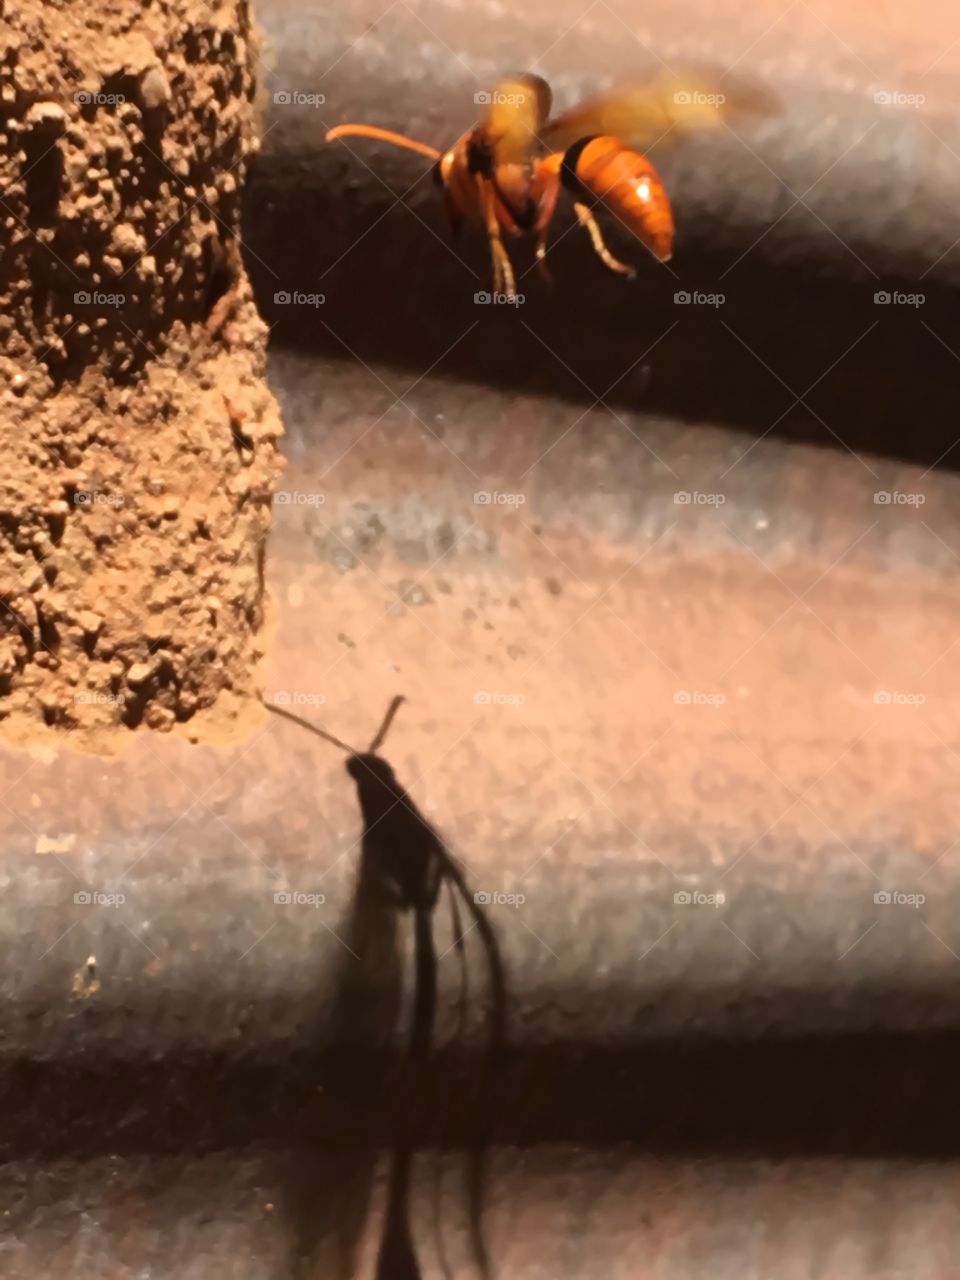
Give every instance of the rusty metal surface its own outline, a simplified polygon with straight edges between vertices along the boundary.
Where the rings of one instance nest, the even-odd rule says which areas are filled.
[[[761,1280],[773,1274],[791,1280],[899,1280],[920,1275],[953,1280],[957,1273],[957,1171],[938,1166],[877,1162],[797,1161],[788,1165],[756,1160],[738,1163],[643,1160],[624,1147],[598,1152],[563,1146],[531,1151],[504,1150],[495,1158],[489,1229],[505,1274],[547,1280],[559,1276],[657,1277],[672,1280],[708,1273],[720,1280]],[[34,1166],[0,1172],[0,1186],[21,1240],[0,1250],[4,1276],[16,1280],[41,1275],[151,1275],[199,1280],[269,1280],[291,1274],[285,1216],[274,1187],[269,1162],[257,1155],[213,1157],[189,1167],[161,1160],[88,1161],[52,1171]],[[463,1223],[444,1220],[440,1236],[429,1223],[436,1157],[425,1154],[418,1164],[416,1194],[426,1226],[418,1235],[424,1278],[443,1275],[439,1250],[458,1274],[470,1275]],[[456,1162],[447,1157],[439,1166],[446,1185],[456,1180]],[[370,1275],[370,1247],[364,1248],[362,1276]],[[205,1205],[204,1221],[196,1222],[196,1203]],[[142,1260],[146,1254],[156,1260],[147,1273]]]
[[[3,901],[4,1090],[18,1100],[1,1137],[12,1177],[44,1157],[52,1188],[39,1202],[28,1193],[16,1219],[24,1275],[59,1240],[61,1274],[75,1274],[80,1255],[180,1275],[190,1250],[202,1250],[212,1274],[291,1275],[299,1195],[324,1197],[358,1162],[372,1179],[375,1150],[412,1114],[424,1149],[455,1151],[480,1139],[528,1152],[490,1183],[489,1230],[501,1274],[597,1275],[613,1222],[630,1249],[662,1250],[664,1274],[695,1274],[700,1251],[727,1249],[732,1274],[767,1274],[755,1231],[779,1222],[777,1205],[737,1200],[741,1235],[721,1246],[715,1227],[681,1247],[668,1224],[688,1212],[679,1191],[636,1213],[643,1180],[675,1188],[670,1160],[709,1158],[729,1197],[747,1176],[747,1158],[775,1159],[786,1202],[813,1214],[802,1154],[859,1161],[848,1195],[894,1202],[914,1178],[950,1200],[940,1167],[882,1162],[953,1159],[960,1143],[960,1115],[949,1101],[959,1050],[954,758],[957,697],[953,548],[959,548],[956,479],[874,459],[836,458],[826,475],[821,452],[598,409],[573,428],[571,406],[473,392],[449,421],[448,386],[431,375],[391,410],[394,371],[367,372],[276,353],[271,376],[284,403],[290,459],[267,569],[277,619],[264,687],[349,741],[367,741],[392,693],[410,700],[396,720],[385,750],[478,889],[524,896],[520,906],[491,905],[507,968],[511,1049],[494,1088],[480,1071],[485,993],[480,981],[459,1032],[455,953],[441,960],[440,1048],[426,1075],[405,1073],[398,1062],[399,1031],[383,1026],[377,1052],[344,1072],[330,1026],[343,966],[352,963],[340,940],[361,834],[343,757],[289,725],[266,719],[258,733],[233,749],[138,735],[123,757],[99,762],[65,752],[50,760],[5,754]],[[875,1228],[849,1262],[843,1244],[867,1231],[849,1216],[827,1216],[817,1274],[876,1275],[877,1256],[897,1263],[898,1227]],[[548,1183],[550,1143],[586,1151],[634,1142],[617,1176],[559,1147],[564,1184],[593,1205],[595,1227],[559,1235]],[[199,1227],[182,1215],[183,1189],[221,1151],[245,1152]],[[934,1242],[915,1257],[914,1276],[938,1276],[952,1245],[933,1210],[913,1210]],[[183,1235],[166,1262],[157,1257],[150,1232],[178,1220]],[[107,1214],[96,1172],[115,1156],[116,1207]],[[276,905],[276,887],[323,894],[322,906]],[[425,1276],[431,1271],[429,1198],[417,1198]],[[448,1186],[442,1220],[456,1240],[463,1208]],[[876,489],[924,496],[923,506],[873,502]],[[875,903],[874,894],[924,893],[922,907]],[[289,1171],[285,1150],[313,1153],[305,1180]],[[677,892],[727,895],[722,906],[676,903]],[[74,901],[75,893],[125,893],[120,906]],[[724,494],[724,504],[676,503],[676,492]],[[522,504],[475,503],[476,492],[523,495]],[[82,1159],[74,1201],[56,1191]],[[128,1239],[121,1226],[136,1205],[143,1233]],[[93,1238],[67,1206],[105,1223]]]
[[[950,251],[930,273],[930,311],[876,319],[869,284],[813,216],[763,237],[759,262],[722,316],[689,317],[648,356],[645,348],[674,321],[653,277],[627,299],[565,240],[569,284],[511,316],[475,314],[469,273],[400,207],[349,249],[393,197],[316,144],[320,116],[276,110],[251,202],[248,250],[259,257],[264,310],[279,287],[327,290],[324,309],[280,324],[270,374],[286,419],[288,460],[266,567],[276,626],[263,688],[351,743],[366,744],[393,694],[408,696],[383,751],[480,892],[524,899],[487,903],[507,971],[509,1047],[493,1079],[484,1068],[487,995],[477,937],[467,939],[471,997],[464,1012],[451,919],[440,915],[438,1051],[419,1071],[403,1064],[401,1018],[374,1018],[365,1053],[345,1054],[336,1029],[354,960],[345,944],[362,829],[355,791],[337,751],[270,717],[241,744],[195,747],[181,737],[139,734],[116,760],[0,752],[0,969],[2,1276],[299,1277],[305,1243],[356,1246],[359,1275],[372,1275],[388,1148],[412,1125],[417,1136],[412,1215],[423,1279],[443,1274],[435,1220],[438,1161],[441,1232],[455,1275],[473,1275],[462,1175],[466,1152],[490,1145],[486,1229],[498,1276],[941,1278],[955,1265],[960,1114],[952,1096],[960,1056],[958,820],[957,476],[931,466],[956,435]],[[730,7],[708,32],[657,5],[644,12],[652,48],[709,56],[797,88],[786,117],[756,143],[798,191],[852,141],[873,66],[884,86],[944,54],[927,78],[949,97],[958,57],[936,22],[882,28],[866,5]],[[493,22],[485,9],[395,8],[406,42],[359,5],[320,24],[303,9],[273,4],[261,14],[274,39],[273,88],[343,56],[323,86],[339,120],[362,99],[371,117],[427,135],[459,120],[450,104],[472,82],[458,56],[485,78],[560,31],[565,9]],[[923,114],[883,118],[809,199],[820,219],[856,221],[859,254],[901,278],[949,247],[951,170],[924,131],[954,137],[934,101]],[[767,224],[768,176],[734,139],[723,155],[675,160],[678,206],[688,213],[690,282],[717,277]],[[601,10],[543,68],[571,97],[632,59]],[[869,197],[890,165],[916,179],[914,207]],[[785,442],[780,435],[848,441],[858,452]],[[821,393],[779,415],[825,369]],[[317,905],[275,902],[277,891],[324,897]],[[403,167],[390,158],[384,176],[404,190]],[[400,1003],[410,998],[408,938]],[[708,213],[722,198],[724,235]]]
[[[277,508],[269,574],[278,620],[264,687],[351,741],[368,736],[394,691],[410,698],[390,735],[389,758],[465,864],[478,891],[525,891],[524,909],[492,908],[511,955],[517,999],[530,998],[515,1034],[531,1044],[568,1036],[621,1039],[683,1029],[690,1017],[715,1032],[769,1028],[777,1012],[713,1000],[710,989],[784,991],[790,1028],[805,991],[834,986],[835,999],[811,1005],[802,1022],[812,1030],[955,1026],[953,1002],[931,1010],[912,989],[948,992],[955,962],[954,777],[958,699],[954,591],[960,531],[953,476],[837,457],[825,477],[820,452],[758,445],[719,482],[748,446],[743,440],[598,411],[570,430],[572,411],[513,399],[499,418],[488,397],[462,402],[453,424],[433,432],[448,403],[442,382],[421,382],[412,417],[369,374],[278,355],[272,365],[290,425],[291,464]],[[83,960],[100,928],[147,982],[138,998],[173,987],[261,998],[248,1015],[285,1038],[338,942],[330,932],[350,896],[359,829],[353,790],[340,755],[284,723],[266,722],[250,740],[224,751],[144,734],[117,760],[5,758],[6,911],[28,909],[38,967],[7,1014],[8,1041],[62,1053],[74,1035],[73,1016],[134,1048],[159,1034],[227,1045],[241,1030],[198,1006],[195,1028],[128,1019],[123,979],[111,977],[111,944],[99,952],[97,998],[77,1003],[63,974],[68,955]],[[323,912],[276,910],[271,896],[278,882],[308,892],[316,878],[329,900]],[[77,911],[66,889],[110,891],[122,879],[129,891],[124,910]],[[639,992],[670,987],[675,998],[644,1011],[596,995],[621,986]],[[725,911],[683,912],[673,893],[722,887],[730,898]],[[855,973],[891,994],[866,1003],[839,958],[873,922],[880,931],[857,944]],[[875,890],[918,890],[922,878],[927,911],[877,909]],[[233,903],[233,927],[190,940],[190,894],[200,922]],[[876,491],[923,495],[924,506],[876,505]],[[722,506],[677,503],[675,493],[723,495]],[[518,505],[477,502],[477,493],[516,495]],[[677,927],[644,959],[646,946],[674,921]],[[269,966],[259,938],[272,925]],[[129,950],[126,924],[147,943]],[[74,1014],[65,1023],[52,1013],[58,1001]]]

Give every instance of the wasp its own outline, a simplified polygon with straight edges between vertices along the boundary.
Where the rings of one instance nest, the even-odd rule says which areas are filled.
[[[446,151],[377,125],[343,123],[327,131],[326,142],[352,137],[380,140],[423,155],[434,162],[433,174],[443,193],[453,231],[468,217],[482,220],[491,251],[494,292],[516,296],[515,273],[502,237],[534,237],[536,259],[544,271],[548,232],[562,188],[571,195],[575,217],[588,234],[595,251],[608,269],[631,278],[635,269],[617,259],[608,249],[594,211],[600,208],[617,219],[661,263],[672,257],[675,225],[672,206],[663,182],[644,149],[676,135],[716,127],[737,112],[770,114],[775,108],[763,93],[742,87],[719,93],[719,78],[696,71],[683,72],[663,70],[649,81],[591,99],[551,119],[552,92],[540,76],[524,73],[503,78],[491,93],[476,95],[487,107],[484,118],[468,130]]]

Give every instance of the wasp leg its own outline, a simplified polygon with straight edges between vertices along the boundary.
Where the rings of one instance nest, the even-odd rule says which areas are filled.
[[[497,218],[494,193],[490,184],[478,175],[478,181],[482,197],[485,221],[491,252],[493,271],[493,293],[503,293],[512,298],[516,296],[515,278],[512,265],[501,238],[499,223]]]
[[[633,279],[636,275],[634,268],[617,260],[609,251],[604,242],[599,225],[588,207],[582,203],[574,202],[574,209],[580,224],[588,231],[594,250],[608,268]]]

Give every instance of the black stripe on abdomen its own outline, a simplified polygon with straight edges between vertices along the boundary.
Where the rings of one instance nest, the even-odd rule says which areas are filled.
[[[577,173],[577,167],[584,149],[599,135],[590,135],[579,140],[570,146],[564,154],[560,172],[562,185],[567,190],[575,194],[582,193],[584,189],[583,184]]]

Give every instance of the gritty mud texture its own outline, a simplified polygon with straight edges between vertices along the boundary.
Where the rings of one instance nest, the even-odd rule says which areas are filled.
[[[0,471],[0,727],[13,740],[71,730],[71,743],[107,750],[138,724],[164,730],[218,704],[190,727],[200,735],[242,714],[263,619],[262,560],[281,428],[277,407],[262,378],[266,329],[256,312],[235,239],[244,166],[257,144],[255,90],[258,53],[245,3],[159,3],[22,0],[0,33]]]

